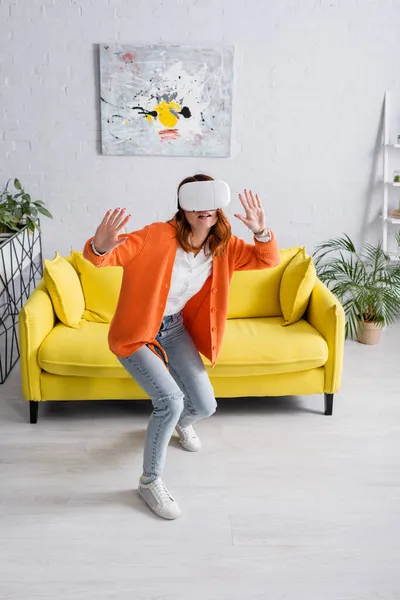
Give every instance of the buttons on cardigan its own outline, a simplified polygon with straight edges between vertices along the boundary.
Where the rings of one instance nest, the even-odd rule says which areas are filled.
[[[212,293],[215,293],[213,294],[217,293],[217,288],[213,288],[212,291]]]
[[[212,332],[216,332],[217,330],[216,326],[215,328],[214,326],[212,329]]]
[[[217,311],[217,310],[214,306],[211,310],[212,313],[216,313]]]
[[[213,346],[212,349],[214,351],[216,351],[217,348],[215,347],[217,346]]]

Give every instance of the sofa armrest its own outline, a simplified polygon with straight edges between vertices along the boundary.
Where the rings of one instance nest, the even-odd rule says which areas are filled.
[[[42,280],[26,302],[19,314],[20,363],[23,395],[26,400],[41,401],[41,394],[40,377],[42,370],[39,365],[38,360],[38,354],[42,343],[47,336],[54,327],[56,318],[50,297]]]
[[[327,343],[328,347],[328,360],[325,366],[325,393],[333,393],[339,390],[342,376],[345,332],[345,316],[343,308],[339,301],[334,295],[318,278],[312,292],[308,308],[306,317],[308,321],[323,337]]]

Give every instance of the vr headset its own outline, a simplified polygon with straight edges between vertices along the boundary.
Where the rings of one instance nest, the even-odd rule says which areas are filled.
[[[228,184],[223,181],[214,180],[210,181],[203,181],[186,183],[179,189],[178,200],[179,206],[186,211],[202,211],[222,209],[229,205],[230,201],[230,190]]]

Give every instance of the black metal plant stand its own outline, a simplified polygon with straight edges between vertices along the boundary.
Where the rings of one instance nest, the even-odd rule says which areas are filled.
[[[31,234],[26,227],[9,237],[0,240],[0,385],[4,382],[19,359],[20,354],[18,336],[18,318],[19,312],[43,275],[42,245],[40,232],[36,230]]]

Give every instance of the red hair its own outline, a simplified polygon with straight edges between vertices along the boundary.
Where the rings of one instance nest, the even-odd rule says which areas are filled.
[[[225,252],[232,234],[229,221],[221,209],[217,209],[217,222],[210,230],[207,240],[209,245],[210,253],[214,256],[221,256]],[[178,210],[174,218],[177,226],[177,238],[181,246],[185,252],[192,252],[198,249],[192,247],[189,241],[192,230],[184,212],[179,205],[178,199]],[[197,174],[193,176],[185,178],[179,185],[177,190],[179,198],[179,190],[184,184],[199,181],[212,181],[213,177],[203,174]]]

